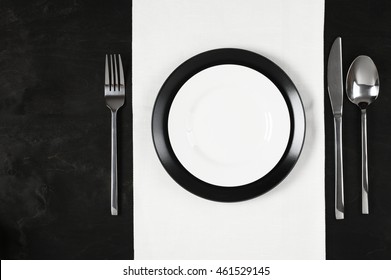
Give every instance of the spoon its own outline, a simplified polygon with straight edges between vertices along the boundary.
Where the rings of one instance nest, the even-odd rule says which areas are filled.
[[[367,143],[367,121],[366,108],[378,97],[379,91],[379,77],[377,69],[371,58],[367,56],[358,56],[352,63],[348,71],[346,81],[346,89],[347,95],[350,101],[358,106],[361,110],[361,134],[362,156],[362,214],[369,214],[368,195],[368,166]]]

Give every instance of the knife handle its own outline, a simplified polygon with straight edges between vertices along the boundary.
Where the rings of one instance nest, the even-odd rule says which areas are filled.
[[[342,115],[334,115],[334,119],[335,151],[335,211],[336,219],[344,219],[344,197],[343,174],[343,168],[342,145]]]

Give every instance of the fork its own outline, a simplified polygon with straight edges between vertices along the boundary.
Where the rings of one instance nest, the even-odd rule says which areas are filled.
[[[104,95],[107,107],[111,110],[111,184],[111,215],[118,215],[118,189],[117,166],[117,110],[124,105],[125,99],[125,85],[123,68],[120,54],[111,54],[106,56],[105,65],[105,78]]]

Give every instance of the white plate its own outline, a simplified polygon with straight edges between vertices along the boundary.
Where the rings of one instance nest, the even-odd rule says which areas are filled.
[[[212,184],[227,187],[249,184],[261,178],[273,169],[286,151],[290,133],[290,118],[287,105],[280,91],[272,81],[259,72],[245,66],[229,64],[215,66],[202,70],[189,79],[177,92],[170,109],[168,119],[168,135],[174,152],[181,164],[191,173],[202,181]]]

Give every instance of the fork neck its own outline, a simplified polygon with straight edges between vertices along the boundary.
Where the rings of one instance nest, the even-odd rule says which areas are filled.
[[[111,117],[112,121],[111,119],[112,126],[116,127],[117,119],[117,114],[118,110],[111,110]]]

